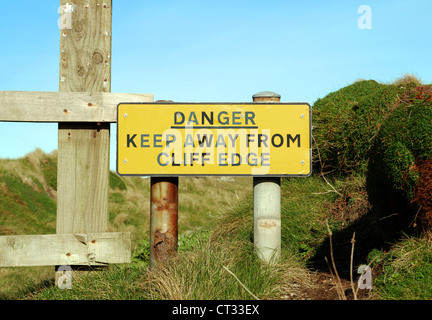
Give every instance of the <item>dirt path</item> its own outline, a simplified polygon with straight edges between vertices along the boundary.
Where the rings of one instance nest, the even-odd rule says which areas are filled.
[[[291,300],[342,300],[339,296],[337,289],[335,280],[332,278],[331,274],[322,272],[312,273],[311,283],[308,287],[301,288],[284,296],[284,299]],[[342,286],[347,300],[354,300],[354,296],[352,292],[351,285],[350,281],[344,280],[346,279],[341,279]],[[370,294],[369,290],[358,290],[357,296],[357,300],[366,300],[370,299]]]

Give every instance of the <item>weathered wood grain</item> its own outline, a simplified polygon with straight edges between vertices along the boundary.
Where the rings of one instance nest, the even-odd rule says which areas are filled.
[[[57,233],[98,232],[106,232],[108,228],[108,208],[110,123],[84,123],[59,123],[58,138],[58,150]],[[111,34],[112,2],[95,0],[76,0],[72,18],[72,29],[66,29],[60,30],[60,67],[59,92],[110,92],[111,86]],[[65,5],[68,0],[61,0],[61,5]]]
[[[116,123],[117,105],[123,102],[153,102],[153,94],[134,94],[99,92],[43,92],[21,91],[0,91],[0,121],[17,122],[101,122]]]
[[[27,235],[0,236],[0,267],[33,266],[77,265],[96,266],[104,265],[112,263],[131,263],[131,246],[130,233],[126,232],[111,232],[107,233],[69,234]]]

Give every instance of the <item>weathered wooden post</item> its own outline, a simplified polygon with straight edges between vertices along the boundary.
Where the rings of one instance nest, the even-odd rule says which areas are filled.
[[[255,249],[260,259],[269,264],[276,263],[280,259],[281,241],[281,202],[280,177],[253,177],[254,199],[254,243]],[[253,102],[259,103],[260,102],[273,102],[277,103],[280,102],[280,95],[273,92],[265,91],[253,95]]]
[[[58,126],[58,160],[57,225],[56,230],[57,234],[103,232],[108,231],[109,148],[110,144],[110,124],[89,122],[64,123],[60,122]],[[71,29],[60,29],[60,45],[59,92],[111,92],[111,54],[112,6],[111,1],[83,0],[75,0],[70,9],[72,13]],[[60,6],[67,6],[67,0],[60,0]],[[63,109],[66,114],[69,109]]]
[[[60,57],[59,92],[44,92],[0,91],[0,121],[35,122],[58,122],[58,166],[56,234],[32,235],[13,235],[0,237],[0,267],[35,266],[60,266],[56,276],[56,283],[62,288],[70,288],[70,282],[65,284],[63,271],[81,274],[81,270],[103,266],[113,263],[131,263],[131,241],[129,232],[108,232],[109,151],[110,123],[118,122],[117,107],[120,102],[127,101],[138,103],[153,101],[153,94],[119,94],[110,92],[111,74],[111,27],[112,1],[85,0],[76,0],[72,2],[61,0],[61,16],[59,21],[60,33]],[[68,273],[67,281],[71,280]]]
[[[150,267],[153,268],[158,263],[162,263],[167,257],[171,256],[177,252],[178,242],[178,177],[151,177],[151,197],[150,220]]]

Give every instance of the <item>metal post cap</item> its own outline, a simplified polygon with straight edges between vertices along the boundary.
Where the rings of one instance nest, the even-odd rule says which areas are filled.
[[[252,96],[254,98],[261,98],[266,97],[278,98],[282,97],[278,94],[274,92],[270,91],[262,91],[257,93]]]

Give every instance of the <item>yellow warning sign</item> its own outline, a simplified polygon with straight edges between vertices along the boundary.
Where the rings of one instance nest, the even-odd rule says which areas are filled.
[[[141,103],[120,103],[117,110],[117,172],[121,175],[166,176],[234,175],[265,176],[308,176],[311,172],[311,109],[308,103]]]

